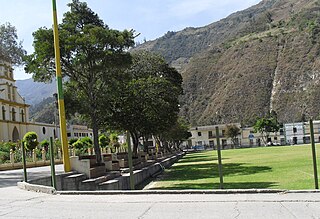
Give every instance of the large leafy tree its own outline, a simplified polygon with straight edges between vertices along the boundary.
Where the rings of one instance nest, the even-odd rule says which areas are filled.
[[[261,134],[263,142],[266,145],[268,143],[268,139],[270,135],[270,133],[279,131],[280,127],[275,112],[272,112],[270,113],[264,117],[257,120],[253,128],[254,128],[254,132],[257,132]]]
[[[226,128],[226,133],[225,133],[227,137],[231,139],[233,146],[234,149],[237,143],[238,144],[237,138],[240,133],[240,131],[241,131],[239,127],[233,124],[229,125],[227,125]]]
[[[14,65],[18,65],[22,64],[22,59],[23,57],[26,53],[22,46],[22,41],[19,41],[18,38],[16,28],[9,23],[4,24],[0,25],[0,58],[13,64]]]
[[[59,33],[61,56],[61,65],[62,71],[68,79],[66,86],[66,106],[68,113],[79,113],[88,119],[93,129],[94,143],[94,147],[96,154],[97,163],[101,163],[101,156],[98,139],[98,130],[104,122],[104,115],[108,113],[108,107],[109,95],[114,89],[113,87],[118,85],[117,81],[121,79],[123,70],[131,61],[130,54],[126,52],[130,46],[134,45],[134,40],[133,31],[120,31],[111,29],[84,3],[74,0],[69,5],[70,11],[64,14],[62,22],[59,26]],[[33,33],[34,39],[34,46],[35,52],[26,58],[26,72],[33,73],[33,78],[38,81],[47,81],[52,79],[55,74],[53,34],[52,29],[42,28]]]
[[[179,107],[178,102],[178,98],[182,91],[181,85],[182,81],[181,75],[173,68],[168,65],[161,56],[144,51],[140,51],[132,54],[133,58],[133,63],[130,68],[126,71],[127,75],[126,79],[118,91],[118,95],[111,102],[113,109],[112,119],[108,119],[108,121],[113,121],[113,127],[120,129],[129,131],[133,140],[133,152],[137,154],[137,148],[139,143],[138,138],[153,135],[158,135],[175,124],[178,117]]]
[[[184,118],[180,117],[179,117],[174,125],[170,127],[168,127],[168,129],[159,136],[164,146],[169,150],[174,147],[178,148],[180,144],[184,141],[188,140],[192,135],[190,131],[189,133],[190,125]]]

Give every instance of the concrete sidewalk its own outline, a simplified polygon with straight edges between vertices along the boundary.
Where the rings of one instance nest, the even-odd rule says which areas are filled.
[[[30,192],[13,187],[0,188],[0,218],[104,218],[131,218],[150,218],[154,219],[159,218],[182,218],[186,219],[207,218],[293,218],[320,218],[320,193],[285,193],[263,194],[166,194],[150,195],[146,194],[136,195],[50,195],[42,193]]]

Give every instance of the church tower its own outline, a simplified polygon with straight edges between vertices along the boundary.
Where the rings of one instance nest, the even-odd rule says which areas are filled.
[[[0,125],[1,129],[0,134],[0,139],[6,139],[5,136],[9,136],[8,140],[17,141],[23,136],[19,134],[25,130],[21,130],[23,125],[25,126],[29,120],[29,105],[25,104],[25,101],[20,95],[17,91],[17,87],[15,85],[15,81],[13,77],[13,69],[10,63],[7,62],[0,59]]]

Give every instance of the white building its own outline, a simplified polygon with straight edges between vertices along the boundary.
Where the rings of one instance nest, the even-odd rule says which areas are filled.
[[[227,125],[231,125],[232,124],[222,124],[218,125],[205,126],[191,127],[190,131],[192,135],[188,143],[189,146],[207,146],[211,147],[216,148],[217,142],[216,127],[218,127],[219,131],[219,136],[222,148],[223,147],[224,147],[232,145],[231,139],[228,138],[225,134],[225,133],[227,129]],[[236,123],[232,125],[236,125],[240,130],[241,125],[239,124],[241,123]],[[238,140],[238,144],[241,144],[240,139],[241,135],[239,132]]]
[[[88,129],[88,127],[87,126],[79,125],[67,125],[67,136],[69,140],[71,138],[75,138],[79,139],[84,137],[88,137],[93,138],[93,133],[92,129]]]
[[[29,105],[25,103],[24,98],[17,92],[17,88],[15,85],[15,81],[13,77],[13,69],[10,64],[10,63],[0,60],[0,141],[8,142],[10,141],[15,142],[21,140],[26,133],[32,131],[37,133],[39,142],[45,139],[49,139],[51,137],[60,138],[60,129],[58,125],[57,128],[54,124],[38,123],[29,121]],[[92,137],[92,130],[87,128],[86,126],[80,126],[74,125],[72,126],[68,126],[68,135],[78,138],[85,137],[85,136]]]
[[[39,140],[47,139],[52,136],[57,136],[56,132],[59,132],[59,128],[55,129],[54,125],[41,123],[34,123],[29,121],[29,105],[25,103],[24,98],[20,96],[15,85],[15,81],[13,77],[13,70],[10,63],[0,60],[0,111],[1,109],[0,118],[0,141],[11,141],[15,142],[23,138],[24,134],[30,131],[34,131],[38,134]]]

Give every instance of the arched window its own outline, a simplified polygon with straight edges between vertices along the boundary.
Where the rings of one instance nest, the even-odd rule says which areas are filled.
[[[11,87],[8,83],[8,100],[11,100]]]
[[[46,132],[46,128],[44,126],[42,129],[43,134],[47,133]]]
[[[12,114],[12,121],[16,121],[16,116],[15,115],[16,113],[14,108],[13,107],[11,112]]]
[[[3,120],[6,120],[6,116],[5,115],[6,111],[4,106],[2,106],[2,116]]]
[[[24,115],[25,117],[24,110],[22,108],[20,115],[21,113],[21,122],[25,122]]]

